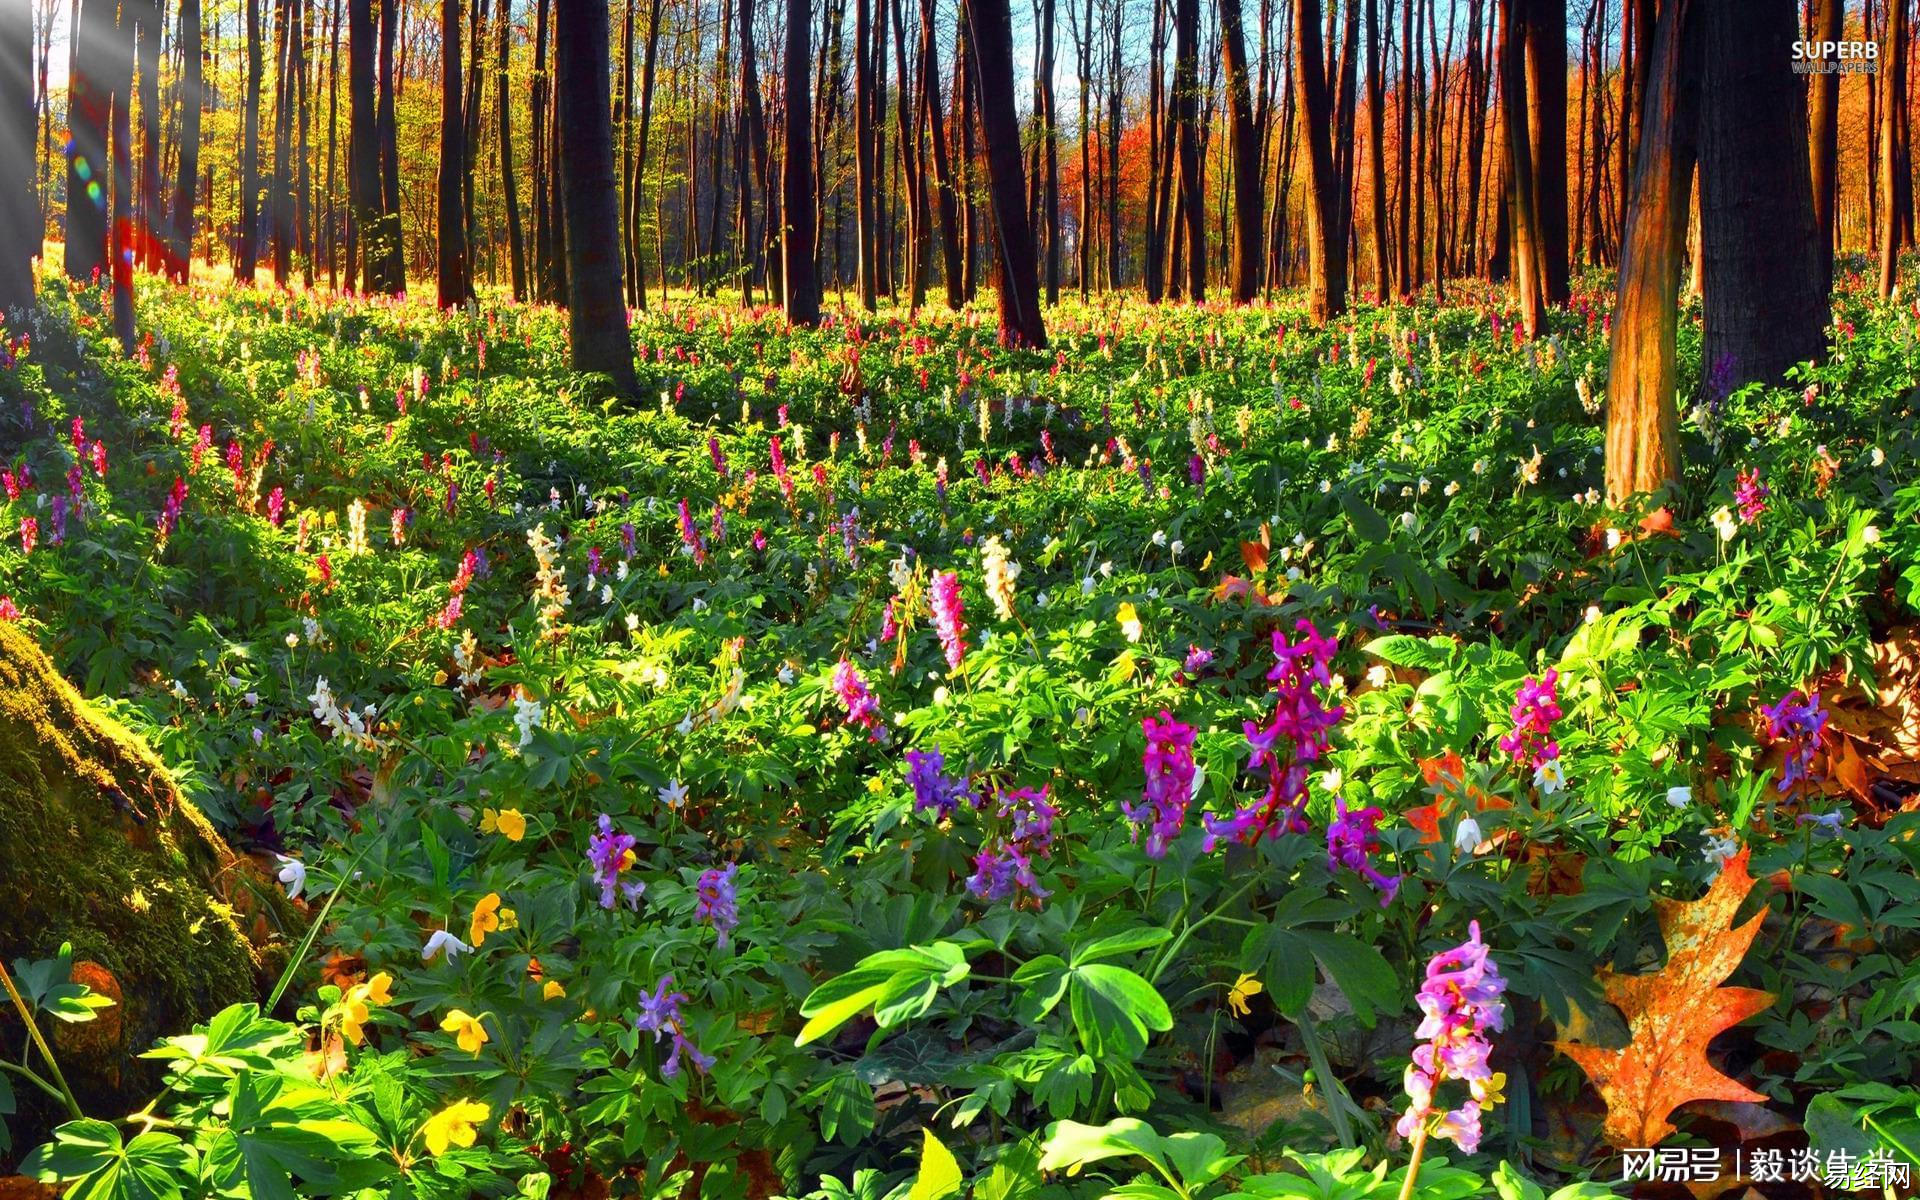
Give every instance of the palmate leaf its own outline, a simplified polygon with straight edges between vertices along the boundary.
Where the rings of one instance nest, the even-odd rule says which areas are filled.
[[[363,1125],[341,1118],[339,1105],[322,1089],[301,1085],[286,1078],[243,1075],[236,1079],[230,1095],[231,1119],[206,1148],[205,1175],[220,1195],[255,1200],[295,1200],[294,1178],[325,1188],[337,1182],[341,1165],[369,1158],[377,1145],[374,1134]]]
[[[1706,1049],[1713,1037],[1769,1007],[1774,995],[1753,989],[1719,986],[1739,965],[1766,915],[1764,909],[1739,927],[1730,923],[1755,881],[1747,871],[1748,853],[1745,849],[1727,862],[1702,899],[1690,902],[1655,898],[1656,915],[1667,947],[1667,964],[1655,973],[1627,976],[1603,969],[1596,974],[1607,997],[1627,1019],[1632,1041],[1622,1049],[1561,1042],[1555,1044],[1587,1072],[1609,1107],[1602,1133],[1615,1148],[1652,1147],[1675,1129],[1667,1118],[1677,1106],[1694,1100],[1763,1101],[1767,1098],[1719,1072],[1706,1059]]]
[[[795,1041],[801,1047],[823,1037],[871,1006],[879,1026],[886,1029],[923,1014],[942,990],[966,979],[970,972],[965,946],[952,942],[940,942],[887,951],[867,956],[851,970],[816,987],[801,1006],[801,1014],[809,1018]]]
[[[148,1132],[124,1143],[117,1128],[101,1120],[83,1119],[64,1124],[55,1131],[55,1140],[36,1150],[21,1165],[21,1172],[45,1183],[65,1183],[64,1196],[72,1200],[174,1200],[182,1196],[195,1171],[196,1155],[192,1146],[168,1133]]]

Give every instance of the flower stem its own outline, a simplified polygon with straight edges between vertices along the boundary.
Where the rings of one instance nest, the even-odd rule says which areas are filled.
[[[1411,1153],[1405,1177],[1398,1195],[1398,1200],[1409,1200],[1413,1195],[1428,1136],[1427,1124],[1424,1120],[1414,1134]]]
[[[31,1011],[3,963],[0,963],[0,982],[23,1020],[32,1041],[45,1060],[60,1097],[75,1120],[83,1119],[85,1115],[66,1081],[54,1055],[39,1029]]]

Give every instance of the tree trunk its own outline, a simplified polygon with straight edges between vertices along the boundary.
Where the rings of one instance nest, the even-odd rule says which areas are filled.
[[[757,66],[757,54],[754,30],[754,0],[739,0],[742,126],[742,160],[750,153],[754,179],[764,181],[770,179],[768,134]],[[752,307],[753,262],[763,251],[755,248],[753,219],[752,191],[744,171],[739,182],[742,247],[749,260],[743,278],[743,305]],[[772,219],[778,208],[769,202],[762,240],[768,250],[777,244],[777,232]]]
[[[1608,501],[1619,505],[1632,495],[1656,492],[1679,480],[1676,347],[1677,305],[1688,212],[1689,181],[1694,166],[1701,51],[1696,0],[1667,0],[1656,26],[1642,98],[1641,131],[1621,247],[1618,292],[1611,334],[1605,464]]]
[[[1833,261],[1838,233],[1838,184],[1837,157],[1840,75],[1822,74],[1811,77],[1810,174],[1813,198],[1819,278],[1823,290],[1831,289]],[[1816,0],[1814,27],[1810,35],[1814,40],[1837,41],[1844,32],[1845,0]]]
[[[1567,99],[1566,0],[1523,0],[1527,10],[1525,66],[1533,188],[1532,209],[1536,232],[1534,261],[1541,304],[1564,305],[1570,296],[1566,132]]]
[[[200,0],[181,0],[178,32],[182,77],[180,85],[177,167],[167,264],[168,274],[179,283],[186,283],[189,279],[195,221],[196,182],[199,169],[203,92]]]
[[[407,290],[406,263],[401,209],[395,108],[398,77],[394,65],[394,50],[400,18],[397,0],[380,0],[381,27],[378,72],[379,93],[376,117],[376,142],[379,158],[380,231],[375,243],[383,261],[381,290],[397,294]]]
[[[1247,304],[1258,296],[1264,251],[1262,243],[1263,200],[1259,164],[1259,146],[1249,80],[1240,0],[1219,0],[1220,32],[1230,115],[1229,149],[1234,173],[1233,295],[1237,303]]]
[[[987,157],[991,211],[997,248],[997,303],[1002,337],[1009,342],[1035,349],[1045,349],[1047,338],[1040,309],[1034,243],[1026,215],[1018,119],[1014,99],[1011,16],[1008,0],[965,0],[973,72]],[[1183,0],[1197,7],[1198,0]]]
[[[1541,193],[1536,182],[1529,125],[1525,66],[1528,10],[1534,0],[1500,0],[1502,21],[1500,54],[1502,95],[1501,100],[1506,138],[1506,194],[1512,275],[1524,329],[1529,337],[1538,336],[1545,322],[1546,292],[1542,276],[1542,231],[1535,205]]]
[[[441,0],[441,40],[442,78],[440,156],[437,184],[437,304],[443,309],[464,305],[472,296],[463,196],[467,155],[462,83],[460,0]],[[592,154],[592,148],[582,148],[581,154]]]
[[[941,98],[937,39],[934,26],[935,0],[920,0],[921,28],[921,69],[920,86],[923,91],[931,144],[931,161],[940,227],[944,290],[949,309],[958,312],[964,307],[965,301],[959,209],[955,191],[954,170],[950,158]]]
[[[1300,97],[1297,112],[1307,146],[1308,188],[1309,315],[1314,324],[1324,324],[1346,312],[1346,238],[1341,223],[1340,181],[1334,163],[1332,115],[1321,29],[1320,0],[1292,0],[1294,27],[1294,89]]]
[[[570,344],[574,369],[608,375],[616,391],[630,399],[639,393],[626,317],[619,235],[619,214],[614,165],[609,90],[610,58],[607,0],[555,0],[556,100],[559,135],[559,181],[567,233]]]
[[[1047,304],[1058,304],[1061,260],[1060,245],[1058,126],[1054,80],[1056,57],[1056,0],[1041,0],[1041,25],[1038,91],[1041,103],[1043,176],[1043,201],[1041,225],[1046,241],[1045,286]]]
[[[1170,110],[1179,174],[1179,204],[1174,235],[1185,265],[1184,295],[1191,303],[1203,303],[1206,265],[1204,163],[1199,151],[1199,0],[1174,0],[1175,63]]]
[[[810,0],[787,0],[786,34],[783,68],[783,119],[785,143],[782,173],[782,261],[783,307],[789,323],[811,327],[820,320],[820,294],[815,263],[816,206],[812,136],[813,115],[808,73],[812,14]]]
[[[876,200],[875,196],[874,95],[871,10],[874,0],[855,0],[855,139],[856,261],[859,303],[869,313],[876,308]]]
[[[235,279],[242,284],[250,287],[255,281],[257,258],[259,139],[259,112],[263,51],[260,23],[260,0],[245,0],[245,44],[246,70],[243,105],[243,137],[241,151],[238,244],[235,261]],[[88,0],[110,4],[112,0]]]
[[[161,156],[159,83],[162,36],[160,4],[155,0],[140,0],[133,4],[141,129],[135,237],[138,260],[146,270],[161,270],[161,246],[170,239],[165,232],[168,223],[163,201],[163,165]],[[27,0],[9,0],[23,5]]]
[[[1384,302],[1391,279],[1387,217],[1384,130],[1385,83],[1381,36],[1381,13],[1379,0],[1366,0],[1366,34],[1368,122],[1369,209],[1372,238],[1372,263],[1375,303]]]
[[[511,281],[515,302],[524,302],[528,297],[525,249],[512,144],[510,58],[512,29],[509,0],[501,0],[498,22],[497,80],[498,135]]]
[[[32,260],[41,250],[42,234],[34,172],[23,167],[34,161],[35,119],[33,92],[33,17],[27,0],[0,1],[0,159],[14,167],[0,181],[0,324],[9,338],[21,329],[10,313],[31,307],[34,295]]]
[[[114,27],[114,42],[108,54],[113,65],[112,148],[113,215],[111,244],[113,328],[123,353],[131,356],[135,347],[135,323],[133,285],[136,212],[132,152],[131,107],[133,96],[135,57],[135,16],[129,5],[123,4]]]
[[[1778,68],[1798,36],[1794,0],[1705,0],[1703,104],[1700,157],[1704,307],[1702,362],[1710,377],[1724,373],[1731,387],[1750,382],[1780,383],[1791,366],[1824,356],[1823,331],[1828,315],[1807,159],[1807,109],[1802,78]]]
[[[1909,24],[1906,0],[1890,0],[1887,25],[1888,52],[1882,60],[1887,76],[1881,95],[1880,114],[1880,178],[1883,194],[1878,212],[1881,261],[1879,294],[1883,300],[1892,296],[1897,280],[1898,256],[1903,243],[1900,218],[1901,190],[1897,182],[1905,167],[1901,149],[1901,114],[1907,89],[1906,82]]]
[[[349,33],[348,62],[349,122],[348,168],[349,212],[352,228],[350,246],[359,253],[349,258],[349,284],[365,294],[384,289],[384,262],[377,249],[380,202],[379,169],[376,138],[375,61],[377,51],[372,0],[347,0]]]

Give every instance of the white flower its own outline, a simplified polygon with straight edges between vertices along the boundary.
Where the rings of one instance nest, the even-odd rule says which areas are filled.
[[[1321,780],[1323,788],[1330,794],[1338,794],[1344,783],[1344,775],[1342,769],[1334,768],[1323,773]]]
[[[1558,757],[1544,760],[1537,766],[1534,775],[1534,782],[1543,795],[1551,796],[1565,787],[1565,774]]]
[[[1482,831],[1472,816],[1462,817],[1457,827],[1454,838],[1454,846],[1457,853],[1465,855],[1475,853],[1478,847],[1484,839]]]
[[[1711,520],[1718,535],[1722,541],[1730,541],[1737,535],[1738,527],[1729,508],[1723,505],[1712,515]]]
[[[1385,687],[1388,683],[1390,678],[1386,665],[1376,664],[1368,668],[1366,677],[1368,685],[1375,688]]]
[[[449,963],[461,954],[469,952],[472,947],[447,930],[442,929],[434,931],[426,942],[422,952],[422,962],[429,962],[444,952]]]
[[[695,727],[692,713],[689,711],[675,727],[677,732],[683,736],[691,733]]]
[[[1606,532],[1606,545],[1609,550],[1614,550],[1618,548],[1622,539],[1622,535],[1620,530],[1616,528],[1609,528]]]
[[[1469,542],[1476,545],[1480,542],[1481,534],[1481,529],[1477,526],[1472,526],[1467,531],[1467,537]]]
[[[688,795],[688,789],[680,780],[675,779],[668,785],[659,789],[657,794],[661,802],[671,809],[677,810],[684,806]]]
[[[1723,868],[1726,862],[1738,853],[1740,848],[1737,840],[1730,835],[1715,835],[1708,838],[1703,849],[1703,860],[1717,869]]]
[[[778,681],[784,685],[791,685],[795,678],[795,673],[790,663],[783,662],[776,673]]]
[[[532,729],[543,726],[544,716],[544,705],[523,695],[515,695],[514,700],[515,709],[514,722],[518,731],[518,747],[523,749],[532,744]]]
[[[1875,525],[1867,525],[1862,532],[1862,538],[1865,545],[1876,545],[1881,539],[1881,533]]]
[[[276,877],[286,889],[288,897],[292,899],[298,898],[306,886],[307,870],[303,862],[296,858],[275,854],[281,865]]]
[[[1586,624],[1591,624],[1599,620],[1602,614],[1598,605],[1589,605],[1584,612],[1584,620]]]
[[[178,699],[185,700],[188,696],[188,690],[182,682],[176,679],[173,682],[170,689],[173,696]]]
[[[298,647],[300,640],[298,635],[293,633],[286,634],[285,643],[290,650]]]
[[[1872,450],[1870,456],[1871,465],[1877,468],[1883,465],[1886,457],[1883,450],[1876,445]]]
[[[250,691],[244,694],[243,699],[244,703],[250,707],[257,707],[260,702],[259,694],[255,691]]]
[[[1669,805],[1677,810],[1685,808],[1692,803],[1692,792],[1690,786],[1672,786],[1666,792],[1666,800]]]
[[[1414,530],[1417,524],[1418,519],[1415,513],[1410,511],[1400,514],[1400,522],[1405,529],[1410,530]]]

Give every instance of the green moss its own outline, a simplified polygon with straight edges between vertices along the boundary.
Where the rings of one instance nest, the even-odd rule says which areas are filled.
[[[46,958],[70,940],[78,959],[96,961],[113,973],[124,991],[123,1049],[135,1055],[161,1033],[180,1032],[225,1004],[255,996],[264,963],[224,897],[244,885],[237,861],[202,814],[178,792],[158,759],[130,732],[84,701],[17,626],[0,622],[0,914],[0,955]]]

